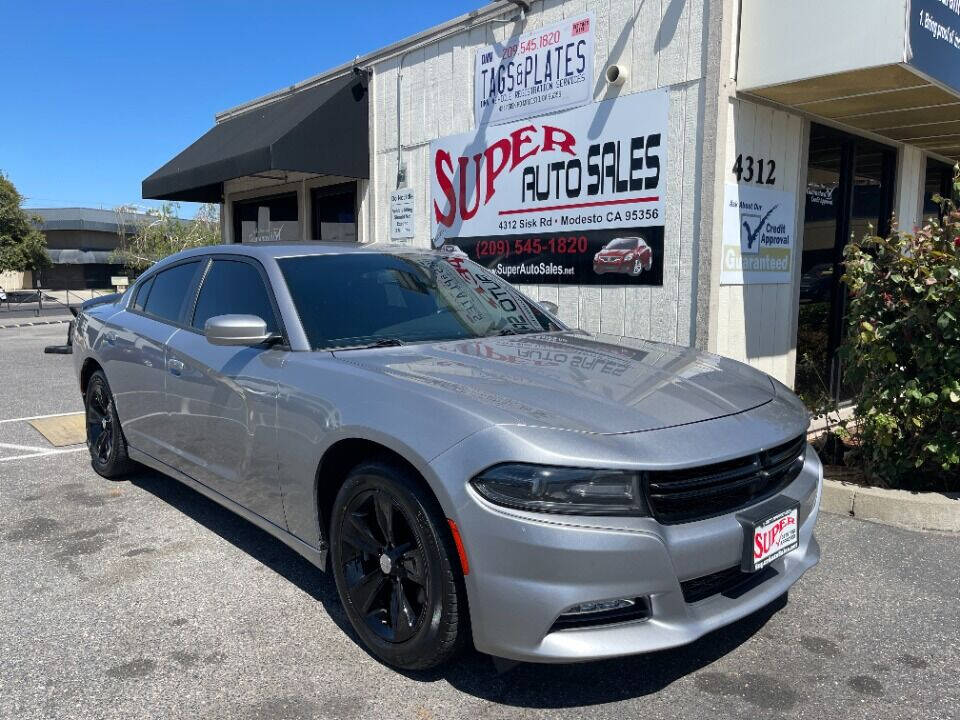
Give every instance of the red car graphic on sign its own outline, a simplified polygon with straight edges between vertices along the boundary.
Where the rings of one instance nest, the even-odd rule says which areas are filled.
[[[623,237],[613,239],[607,244],[594,256],[593,265],[594,272],[598,274],[613,273],[628,274],[632,276],[638,276],[644,271],[650,271],[653,265],[653,252],[642,237]]]

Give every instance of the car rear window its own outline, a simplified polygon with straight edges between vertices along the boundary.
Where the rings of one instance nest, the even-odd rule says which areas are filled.
[[[146,302],[153,284],[154,278],[151,277],[140,285],[132,305],[135,310],[144,311]]]
[[[200,262],[194,261],[176,266],[158,273],[155,277],[144,308],[145,312],[162,320],[173,322],[177,322],[181,316],[181,312]]]

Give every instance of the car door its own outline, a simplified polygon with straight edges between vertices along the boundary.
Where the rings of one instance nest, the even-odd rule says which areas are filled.
[[[282,345],[262,345],[250,347],[228,347],[209,344],[202,331],[208,318],[226,314],[249,314],[263,318],[270,332],[283,333],[265,274],[255,260],[234,256],[215,256],[204,271],[196,304],[189,316],[188,327],[171,337],[167,347],[166,406],[176,449],[178,469],[202,483],[278,525],[285,526],[281,489],[278,474],[276,423],[278,379],[287,352]]]
[[[167,419],[163,394],[166,371],[166,343],[177,331],[185,305],[192,304],[193,292],[201,264],[198,259],[177,264],[147,277],[134,288],[134,295],[124,310],[110,318],[101,336],[100,356],[109,382],[126,440],[131,447],[169,464],[175,457],[167,436]]]

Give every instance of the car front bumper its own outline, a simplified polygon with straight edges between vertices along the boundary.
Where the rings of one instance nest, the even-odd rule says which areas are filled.
[[[813,532],[820,504],[822,468],[814,450],[808,449],[803,473],[775,497],[800,503],[800,547],[772,564],[771,577],[743,592],[713,595],[697,602],[686,603],[680,583],[740,565],[744,533],[734,514],[677,525],[661,525],[650,518],[593,518],[529,513],[492,505],[468,487],[455,517],[463,536],[470,565],[466,582],[476,649],[496,656],[532,662],[578,662],[654,651],[686,644],[711,631],[741,619],[777,599],[820,559],[820,550]],[[645,598],[651,610],[648,618],[592,628],[551,630],[560,615],[576,604],[620,598]]]

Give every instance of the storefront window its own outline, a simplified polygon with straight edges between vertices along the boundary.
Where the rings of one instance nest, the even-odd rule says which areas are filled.
[[[931,158],[927,158],[923,206],[923,217],[924,223],[934,220],[942,220],[942,214],[940,206],[934,202],[933,197],[938,194],[945,198],[950,197],[952,189],[953,168],[949,165]]]
[[[357,242],[356,205],[356,184],[351,182],[337,185],[315,188],[311,194],[313,213],[313,239],[329,242]]]
[[[846,292],[839,280],[843,272],[843,250],[852,236],[858,239],[869,233],[889,233],[894,198],[896,153],[892,148],[815,124],[811,128],[800,288],[795,389],[810,406],[816,406],[828,398],[840,399],[849,395],[849,388],[842,387],[842,373],[837,352],[845,331]]]
[[[234,203],[234,241],[246,243],[270,241],[282,241],[293,242],[301,240],[301,236],[298,209],[298,199],[295,193],[241,201]]]

